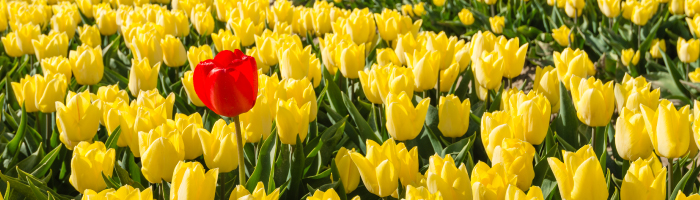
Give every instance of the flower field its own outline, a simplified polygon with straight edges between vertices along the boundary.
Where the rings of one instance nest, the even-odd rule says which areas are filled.
[[[291,199],[328,200],[421,199],[542,200],[700,200],[700,168],[697,161],[700,139],[700,39],[700,0],[272,0],[0,0],[0,103],[0,199],[98,200],[103,199],[198,199],[263,200]]]

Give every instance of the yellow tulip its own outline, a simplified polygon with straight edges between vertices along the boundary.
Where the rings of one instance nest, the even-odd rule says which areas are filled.
[[[534,83],[533,90],[539,93],[542,93],[546,97],[549,102],[551,106],[551,112],[558,113],[560,105],[559,104],[559,80],[556,69],[551,66],[547,66],[543,68],[537,67],[536,71],[536,75]]]
[[[442,200],[443,198],[442,194],[440,192],[432,193],[427,188],[422,186],[417,187],[411,186],[413,185],[408,185],[406,189],[406,194],[404,199],[401,200]]]
[[[90,189],[84,190],[82,200],[95,200],[93,199],[102,200],[111,198],[120,199],[124,199],[128,198],[136,200],[150,200],[154,199],[153,194],[151,187],[147,188],[142,191],[129,185],[125,185],[116,190],[112,188],[103,190],[99,193]]]
[[[505,25],[505,18],[502,16],[493,16],[495,17],[490,17],[489,19],[491,30],[496,34],[501,34]]]
[[[356,44],[371,43],[375,41],[376,33],[376,27],[374,18],[370,10],[366,8],[361,10],[357,9],[353,10],[351,14],[347,18],[343,19],[342,18],[333,23],[332,24],[332,28],[335,33],[346,34],[351,35],[352,41]]]
[[[690,132],[689,106],[687,105],[678,110],[669,101],[664,99],[659,104],[656,110],[645,105],[641,106],[646,127],[645,127],[649,134],[652,144],[658,155],[668,158],[681,158],[689,152],[689,144],[692,144]]]
[[[320,189],[315,191],[312,196],[307,197],[307,199],[305,200],[340,200],[340,198],[339,196],[333,188],[330,188],[325,191],[321,191]],[[351,200],[355,200],[355,199],[359,200],[359,197],[356,197]]]
[[[41,32],[40,26],[35,25],[31,24],[21,24],[17,29],[13,29],[15,33],[15,37],[16,41],[15,41],[19,49],[24,54],[28,54],[32,55],[36,53],[33,46],[32,40],[39,39]]]
[[[492,165],[503,164],[508,174],[513,174],[517,176],[517,187],[522,190],[527,190],[531,185],[531,183],[535,176],[534,167],[532,163],[534,156],[536,152],[534,147],[529,143],[519,139],[509,138],[503,140],[500,146],[496,146],[493,153]]]
[[[288,24],[292,24],[294,8],[291,2],[286,0],[282,0],[284,1],[275,1],[273,5],[267,10],[267,20],[269,24],[270,27],[274,27],[277,23],[281,23],[283,22]]]
[[[418,92],[434,88],[434,87],[437,82],[437,74],[439,73],[440,63],[440,55],[438,51],[434,50],[430,51],[425,49],[418,50],[417,48],[414,52],[410,53],[406,52],[405,55],[406,61],[408,65],[408,68],[412,69],[414,75],[415,81],[415,86],[414,90]]]
[[[574,36],[570,34],[571,30],[565,25],[563,25],[557,29],[552,29],[552,38],[561,46],[569,46],[569,41],[573,42],[574,40]]]
[[[491,90],[496,89],[500,87],[502,78],[503,70],[503,57],[498,57],[498,52],[494,52],[488,53],[484,51],[481,56],[473,60],[474,64],[472,69],[475,77],[484,88]]]
[[[238,36],[231,34],[233,33],[229,30],[220,29],[217,33],[213,33],[212,32],[211,37],[214,42],[217,51],[220,52],[226,50],[232,51],[236,49],[240,49],[240,44],[241,40]]]
[[[565,8],[566,0],[547,0],[547,4],[551,6],[556,6],[558,8]]]
[[[497,111],[492,113],[484,112],[481,122],[481,130],[482,142],[486,151],[486,152],[490,159],[494,158],[493,157],[493,153],[497,146],[501,145],[503,140],[507,138],[516,138],[517,135],[523,135],[522,133],[524,129],[521,122],[521,118],[512,117],[509,111]]]
[[[685,14],[688,16],[693,16],[698,14],[699,12],[700,14],[700,1],[694,0],[685,0]]]
[[[617,17],[620,13],[620,0],[597,0],[600,10],[605,16],[609,18],[613,18]]]
[[[187,58],[190,65],[190,68],[194,70],[198,64],[202,61],[209,59],[213,59],[213,54],[210,46],[208,45],[203,45],[198,47],[194,46],[190,47],[187,53]],[[191,91],[194,92],[194,90]]]
[[[56,56],[57,57],[46,58],[41,60],[41,65],[42,71],[44,75],[49,76],[55,74],[61,74],[65,76],[68,80],[72,78],[71,67],[69,61],[66,57]]]
[[[38,75],[34,75],[33,79],[36,85],[35,102],[37,107],[40,112],[45,113],[51,113],[56,111],[56,102],[64,103],[64,99],[68,86],[68,82],[64,74],[52,74],[45,77]]]
[[[78,22],[74,21],[73,15],[73,11],[69,11],[71,12],[64,12],[56,13],[56,14],[52,16],[51,21],[52,27],[52,31],[58,33],[65,33],[67,36],[69,40],[73,38],[75,34],[75,30],[77,26]]]
[[[331,75],[335,75],[336,72],[340,66],[340,63],[337,63],[335,59],[336,51],[338,51],[337,46],[342,41],[350,41],[351,39],[349,35],[343,34],[329,33],[323,38],[319,37],[319,44],[323,63],[326,68]]]
[[[405,55],[408,54],[413,54],[415,49],[416,50],[420,50],[419,48],[419,44],[414,37],[412,33],[406,33],[408,34],[398,35],[398,38],[395,43],[396,48],[395,46],[394,50],[399,60],[403,65],[407,65],[409,63],[408,62]]]
[[[429,167],[427,172],[426,170],[426,176],[427,188],[429,192],[434,194],[439,193],[446,199],[470,199],[472,195],[471,183],[468,172],[463,162],[458,169],[451,155],[447,154],[444,159],[437,155],[434,155],[429,158]]]
[[[398,182],[400,174],[400,165],[397,156],[396,147],[394,140],[390,139],[380,146],[375,142],[371,140],[367,140],[367,157],[359,153],[351,153],[351,158],[357,167],[367,191],[380,197],[386,197],[391,195],[399,187]]]
[[[161,40],[161,36],[157,35],[140,34],[140,35],[134,37],[131,41],[131,49],[134,55],[133,58],[136,60],[142,60],[147,58],[152,67],[159,63],[163,61],[163,49],[160,44]]]
[[[452,86],[457,79],[460,74],[460,67],[459,63],[453,62],[447,69],[443,70],[440,71],[440,73],[441,77],[439,81],[440,87],[440,92],[449,92]]]
[[[700,82],[700,68],[696,68],[696,69],[688,74],[688,76],[691,81],[691,82],[698,83]]]
[[[404,92],[397,94],[388,94],[386,98],[386,120],[387,132],[395,139],[401,141],[412,140],[419,134],[422,129],[430,102],[430,98],[426,98],[420,101],[417,106],[414,107],[410,97]]]
[[[383,104],[384,99],[379,90],[379,87],[386,86],[386,85],[379,85],[380,79],[385,79],[387,75],[387,71],[391,70],[392,64],[384,67],[379,67],[377,64],[373,65],[371,70],[366,70],[358,72],[361,85],[365,95],[370,102],[374,104]],[[386,79],[382,81],[386,84]]]
[[[269,104],[275,104],[279,98],[277,97],[277,93],[287,92],[286,91],[282,91],[283,87],[279,87],[280,83],[279,79],[275,73],[271,76],[266,76],[268,75],[260,73],[259,69],[258,78],[258,92],[265,94],[265,100],[269,102]],[[269,106],[269,110],[270,114],[273,118],[276,116],[276,112],[277,106]]]
[[[682,192],[678,192],[678,194],[675,199],[678,200],[700,200],[700,194],[696,194],[698,193],[688,196],[687,196],[681,191]]]
[[[404,187],[408,185],[418,185],[422,181],[423,177],[419,171],[419,160],[417,148],[415,146],[409,150],[406,147],[404,143],[398,143],[396,146],[396,155],[398,163],[399,178],[401,183]],[[393,140],[390,141],[393,142]]]
[[[455,138],[463,136],[467,131],[469,126],[469,122],[470,118],[464,116],[469,116],[471,111],[471,106],[470,102],[468,98],[461,102],[456,96],[451,94],[440,98],[439,109],[439,118],[440,120],[438,126],[439,130],[442,132],[443,136],[448,137]]]
[[[635,24],[639,26],[644,26],[649,20],[652,17],[655,10],[651,10],[654,9],[649,7],[643,6],[638,6],[633,10],[632,15],[632,19],[631,21]]]
[[[416,16],[415,15],[413,11],[413,9],[412,5],[408,4],[404,4],[406,5],[401,6],[401,11],[403,15],[408,15],[412,17]]]
[[[109,103],[116,101],[116,99],[120,99],[126,102],[128,102],[129,98],[125,90],[120,90],[119,86],[116,84],[112,85],[99,87],[97,93],[98,99],[99,99],[104,102],[111,102]]]
[[[177,130],[181,136],[184,143],[185,149],[185,159],[190,160],[195,159],[203,154],[201,143],[200,135],[203,131],[200,130],[203,126],[202,118],[200,114],[195,112],[194,114],[188,116],[180,113],[176,114],[175,119],[175,123]]]
[[[36,97],[37,87],[35,79],[27,74],[24,78],[20,79],[20,82],[12,82],[11,85],[18,104],[22,105],[27,112],[34,112],[38,111],[38,110],[35,98]]]
[[[80,11],[84,14],[86,18],[91,19],[93,18],[93,14],[92,9],[93,11],[93,5],[91,1],[89,0],[77,0],[76,2]]]
[[[622,84],[616,84],[614,89],[617,107],[620,112],[623,108],[627,108],[634,112],[640,112],[640,105],[645,105],[649,107],[655,108],[658,106],[660,94],[659,88],[650,92],[651,84],[652,83],[648,83],[644,77],[633,78],[626,73],[621,83]]]
[[[9,2],[7,8],[9,17],[8,20],[10,23],[11,30],[20,30],[17,28],[23,25],[32,24],[41,26],[42,28],[46,26],[51,17],[51,8],[44,3],[33,3],[29,4],[25,2],[19,2],[15,3]]]
[[[425,13],[424,3],[422,2],[417,3],[419,4],[414,4],[413,7],[413,13],[418,17],[420,17],[424,15]]]
[[[218,21],[225,22],[229,19],[227,16],[231,16],[232,12],[236,12],[231,10],[237,7],[237,1],[216,0],[214,0],[214,8],[216,12],[216,16]]]
[[[584,78],[595,74],[595,70],[594,66],[592,62],[585,51],[579,49],[575,50],[575,51],[567,47],[564,51],[560,52],[555,51],[553,55],[554,55],[554,62],[557,72],[559,79],[564,85],[567,90],[571,90],[571,86],[570,81],[573,76]]]
[[[678,57],[683,63],[690,63],[694,62],[698,59],[700,52],[700,40],[692,39],[686,41],[686,40],[681,37],[680,36],[677,43],[677,47]]]
[[[252,45],[255,41],[254,39],[254,35],[260,35],[265,27],[263,23],[254,24],[250,19],[246,18],[245,19],[241,18],[236,19],[232,19],[228,21],[228,23],[235,34],[237,36],[240,38],[241,44],[243,46],[248,46]]]
[[[606,126],[609,122],[615,108],[615,99],[612,80],[604,84],[599,80],[594,77],[586,79],[579,78],[578,76],[571,76],[571,90],[573,102],[577,111],[577,115],[580,121],[590,126],[596,127],[597,126]]]
[[[162,59],[166,66],[173,67],[178,67],[184,65],[186,61],[186,57],[187,53],[181,41],[171,35],[166,35],[165,38],[161,39],[160,44],[161,48],[163,51],[163,57]]]
[[[315,120],[318,111],[315,92],[312,85],[307,78],[304,78],[300,80],[290,79],[285,79],[279,84],[282,89],[278,89],[276,95],[275,93],[275,98],[280,100],[295,99],[298,107],[301,108],[304,104],[309,103],[310,111],[309,115],[308,122],[311,122]]]
[[[291,24],[293,33],[306,36],[308,33],[309,35],[313,34],[313,17],[311,11],[312,9],[304,7],[305,6],[295,6],[294,9],[293,16],[293,20]]]
[[[111,10],[107,10],[97,13],[95,20],[96,24],[100,31],[101,35],[107,36],[112,35],[116,33],[118,29],[116,21],[116,12],[110,9]]]
[[[268,2],[264,2],[256,0],[244,0],[239,4],[234,4],[234,11],[236,8],[240,15],[236,16],[232,14],[229,18],[246,18],[251,20],[254,24],[264,23],[266,18],[266,9],[270,6]]]
[[[514,117],[520,118],[523,128],[521,134],[523,135],[513,135],[517,138],[528,142],[535,145],[541,144],[544,140],[548,131],[548,126],[541,126],[541,124],[549,124],[551,112],[551,106],[548,100],[543,94],[531,91],[526,96],[521,90],[520,92],[510,97],[509,101],[505,101],[505,110],[511,112]]]
[[[102,41],[100,35],[99,29],[95,26],[83,25],[85,26],[79,27],[78,26],[78,30],[81,42],[86,45],[93,48],[100,46],[101,46]]]
[[[518,47],[519,43],[518,37],[508,40],[504,37],[502,35],[496,45],[498,52],[499,57],[503,57],[503,76],[507,78],[514,78],[521,74],[522,71],[525,64],[525,60],[528,48],[528,44],[526,43]]]
[[[334,161],[339,171],[340,175],[340,179],[343,183],[344,188],[346,193],[349,193],[355,190],[359,184],[360,179],[360,175],[358,169],[353,161],[352,162],[351,154],[355,153],[355,149],[348,150],[344,147],[341,147],[335,157]]]
[[[608,189],[602,169],[593,149],[590,145],[585,145],[576,152],[572,152],[562,151],[564,162],[561,162],[558,158],[552,157],[547,159],[559,187],[560,195],[565,199],[577,200],[582,199],[603,200],[608,198]]]
[[[401,66],[402,64],[399,59],[397,55],[392,48],[383,48],[381,49],[377,49],[377,64],[380,66],[385,66],[391,64],[398,66]]]
[[[210,12],[210,8],[203,4],[197,4],[190,15],[190,20],[194,27],[197,32],[201,35],[211,35],[214,31],[214,20]]]
[[[256,143],[260,142],[261,137],[265,142],[271,133],[272,127],[273,119],[269,111],[269,107],[274,106],[269,104],[273,103],[267,99],[264,93],[258,93],[255,104],[253,108],[247,112],[240,115],[241,127],[241,131],[244,142],[249,143]]]
[[[15,32],[11,32],[1,38],[4,48],[4,49],[8,56],[13,57],[19,57],[24,55],[25,54],[19,46],[19,41],[20,41]]]
[[[492,52],[496,49],[495,45],[498,40],[494,34],[488,31],[484,32],[479,31],[473,36],[472,40],[469,44],[464,46],[469,46],[469,48],[471,56],[471,60],[477,60],[481,55],[482,57],[483,52]]]
[[[329,9],[312,9],[310,10],[312,17],[312,21],[313,29],[317,36],[319,37],[324,35],[324,34],[332,32],[331,21],[331,16],[330,16],[332,11]],[[326,2],[324,1],[316,1],[319,2]]]
[[[666,50],[666,44],[664,39],[653,39],[652,42],[649,52],[651,54],[652,58],[659,59],[657,58],[662,58],[662,53],[661,55],[662,50],[664,53]]]
[[[513,185],[509,185],[506,191],[506,193],[504,199],[507,200],[544,200],[544,197],[541,190],[539,186],[534,186],[530,187],[528,193],[526,194],[521,190],[517,187]]]
[[[278,99],[276,114],[275,116],[276,126],[278,130],[278,136],[283,144],[288,144],[295,145],[297,136],[304,141],[308,132],[308,125],[310,116],[311,104],[310,102],[305,103],[302,107],[299,107],[294,97],[287,100]]]
[[[422,23],[422,20],[418,20],[413,23],[410,17],[403,15],[397,11],[392,10],[388,9],[384,9],[381,13],[375,13],[374,16],[375,20],[377,23],[377,28],[380,35],[385,41],[392,41],[396,39],[398,35],[403,34],[409,33],[417,34],[420,27]]]
[[[147,132],[138,132],[139,149],[141,156],[142,167],[141,172],[148,181],[152,183],[160,183],[163,179],[167,182],[171,182],[173,177],[173,173],[179,162],[184,160],[185,154],[185,145],[181,135],[177,131],[175,122],[169,119],[168,118],[167,122]]]
[[[101,112],[97,101],[93,102],[89,92],[80,92],[82,93],[73,94],[69,93],[66,98],[66,102],[65,106],[61,101],[56,102],[56,125],[60,133],[60,140],[65,144],[68,149],[72,149],[82,141],[92,141],[93,137],[97,132],[100,118],[95,116],[100,116]]]
[[[359,74],[360,81],[366,96],[370,102],[377,104],[382,104],[385,100],[387,95],[391,93],[397,95],[402,92],[404,92],[409,96],[413,96],[414,84],[413,72],[409,69],[395,66],[390,64],[385,66],[381,66],[374,64],[371,70],[360,71]]]
[[[339,69],[343,76],[350,79],[354,79],[359,78],[358,72],[363,70],[365,65],[364,59],[365,57],[365,44],[357,45],[350,41],[341,41],[337,46],[338,50],[335,53],[334,59],[338,65]]]
[[[69,181],[76,190],[82,193],[89,189],[90,190],[95,190],[100,191],[108,187],[101,177],[103,176],[112,177],[115,158],[115,150],[106,148],[103,142],[98,141],[94,143],[81,142],[75,146],[71,162],[71,172]]]
[[[695,16],[692,18],[686,18],[686,21],[688,25],[689,30],[692,34],[696,35],[700,35],[700,17],[695,17]]]
[[[662,200],[666,198],[666,175],[667,171],[666,167],[662,168],[661,163],[655,156],[652,156],[647,159],[639,158],[635,161],[631,163],[622,183],[620,191],[620,196],[622,200],[648,199],[651,200]]]
[[[216,191],[216,187],[219,173],[219,168],[210,168],[210,170],[205,173],[204,166],[198,162],[189,162],[179,161],[173,170],[172,179],[172,183],[170,193],[170,200],[199,199],[214,199]]]
[[[621,158],[630,161],[649,157],[652,153],[653,148],[652,143],[649,139],[649,134],[645,127],[645,123],[641,112],[636,113],[626,108],[623,108],[616,122],[615,129],[616,129],[615,136],[615,146],[617,147],[617,151]]]
[[[486,164],[482,162],[477,163],[472,171],[471,178],[472,191],[474,194],[473,198],[478,200],[485,199],[500,199],[505,197],[509,185],[515,185],[517,181],[518,176],[508,173],[503,163],[493,164],[493,167],[490,167]]]
[[[469,9],[463,8],[458,14],[460,21],[463,25],[470,25],[474,23],[474,19],[473,15]]]
[[[238,168],[239,164],[237,159],[238,153],[237,145],[234,132],[234,124],[227,125],[223,119],[220,119],[213,125],[211,133],[203,129],[199,132],[202,145],[205,162],[208,168],[212,169],[215,168],[219,168],[219,173],[226,173]]]
[[[252,194],[244,187],[241,185],[237,185],[232,192],[228,200],[245,200],[249,199],[262,200],[279,200],[279,188],[275,189],[274,191],[269,194],[266,194],[266,190],[264,185],[262,182],[258,182]],[[216,187],[211,187],[214,188]],[[212,194],[213,196],[213,191]]]
[[[141,91],[138,96],[136,101],[136,105],[150,112],[161,108],[159,107],[164,107],[164,111],[167,119],[170,119],[173,114],[173,106],[175,101],[175,97],[174,93],[171,93],[165,98],[161,95],[157,89],[146,91]]]
[[[493,5],[499,1],[496,0],[481,0],[488,5]]]
[[[586,4],[584,0],[566,0],[565,9],[566,14],[571,18],[574,18],[582,15],[583,8],[584,8]]]
[[[438,7],[442,7],[445,3],[445,0],[432,0],[433,4]]]
[[[267,74],[269,72],[270,66],[269,66],[262,62],[261,57],[261,55],[259,55],[259,51],[258,51],[257,47],[252,47],[254,48],[248,49],[246,51],[246,55],[254,57],[256,64],[258,70],[262,70],[262,74],[263,73]]]
[[[159,116],[155,112],[152,114],[143,108],[140,108],[135,106],[134,108],[125,109],[129,111],[119,111],[119,125],[121,130],[120,141],[118,141],[118,145],[122,145],[126,144],[129,148],[135,157],[140,157],[142,152],[140,152],[139,145],[139,132],[145,132],[149,131],[157,126],[155,122],[154,118],[161,118],[157,120],[163,121],[167,121],[167,119],[163,119],[163,116]]]
[[[685,0],[670,0],[670,3],[668,3],[668,8],[670,13],[676,15],[682,15],[685,13],[685,9],[684,5]]]
[[[129,75],[129,81],[128,85],[130,91],[133,96],[138,96],[141,91],[146,91],[156,89],[158,81],[158,76],[161,64],[162,63],[157,63],[151,67],[152,66],[147,58],[140,60],[132,60],[132,64]]]
[[[444,32],[440,32],[438,35],[431,34],[427,39],[426,49],[429,51],[438,51],[440,58],[445,61],[439,63],[440,70],[444,70],[451,66],[455,53],[456,49],[455,48],[458,43],[463,43],[463,41],[458,41],[458,38],[453,36],[448,38]]]

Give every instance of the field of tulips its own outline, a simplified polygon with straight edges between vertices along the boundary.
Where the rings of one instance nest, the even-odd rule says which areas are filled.
[[[547,200],[700,200],[700,165],[697,160],[700,137],[700,43],[700,0],[247,0],[0,0],[0,106],[0,199],[40,199],[63,200],[128,199],[265,200],[290,199],[328,200],[420,199]]]

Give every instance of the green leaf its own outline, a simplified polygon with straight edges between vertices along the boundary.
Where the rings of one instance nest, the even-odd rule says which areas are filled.
[[[333,110],[342,116],[343,116],[347,115],[347,111],[343,105],[343,101],[341,91],[340,89],[332,78],[332,77],[325,67],[323,69],[323,76],[325,80],[325,84],[327,88],[327,94],[330,105]]]
[[[107,188],[112,188],[116,190],[120,188],[122,186],[111,178],[109,177],[107,177],[103,172],[101,175],[107,186]]]
[[[11,157],[16,157],[16,156],[19,152],[20,145],[24,138],[24,137],[27,127],[28,116],[23,102],[23,106],[21,108],[22,113],[19,125],[14,137],[13,138],[7,145],[7,146],[6,150],[8,154],[7,155]],[[3,155],[4,159],[7,156]]]
[[[367,140],[368,139],[373,140],[378,143],[382,143],[381,136],[376,134],[378,133],[373,131],[367,122],[359,112],[351,101],[346,95],[341,93],[342,98],[345,105],[345,106],[349,112],[351,117],[352,117],[359,129],[360,136],[361,136],[363,140]]]
[[[265,141],[260,149],[257,162],[254,170],[248,180],[246,188],[250,191],[254,190],[258,182],[262,181],[265,186],[267,187],[271,171],[273,167],[277,145],[276,146],[277,138],[277,134],[271,133]]]
[[[300,138],[297,136],[295,148],[292,154],[292,162],[290,170],[290,174],[291,178],[288,187],[291,196],[287,196],[289,199],[299,199],[300,197],[299,193],[301,189],[301,181],[304,176],[305,157],[304,152],[303,145]]]
[[[559,84],[560,90],[560,108],[557,119],[555,120],[556,126],[557,139],[564,140],[567,145],[572,144],[578,144],[577,137],[577,129],[579,125],[579,120],[571,96],[569,95],[569,91],[565,88],[564,84],[560,82]]]
[[[691,171],[685,174],[677,184],[673,190],[672,194],[671,195],[670,200],[675,200],[677,195],[678,195],[679,191],[684,188],[688,181],[694,173],[692,173],[690,172],[700,169],[694,166],[696,165],[692,165],[691,167]],[[669,170],[674,170],[672,169],[666,169]]]
[[[688,90],[680,83],[680,80],[684,79],[684,76],[679,71],[676,67],[675,63],[674,62],[664,51],[660,51],[662,55],[667,70],[672,77],[673,83],[686,97],[690,96],[690,94]]]
[[[439,154],[442,154],[439,156],[444,157],[444,153],[443,150],[442,145],[431,129],[426,125],[423,126],[424,134],[427,134],[434,151],[435,152]]]
[[[117,128],[116,127],[109,136],[105,143],[105,145],[109,150],[109,148],[116,149],[118,148],[117,143],[121,133],[121,129],[119,125]]]
[[[120,166],[119,165],[115,165],[115,167],[116,173],[119,179],[123,184],[133,186],[131,187],[137,188],[141,190],[143,190],[146,188],[138,182],[135,181],[130,177],[128,172]]]

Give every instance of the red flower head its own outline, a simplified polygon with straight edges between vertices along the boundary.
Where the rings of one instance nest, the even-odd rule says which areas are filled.
[[[194,70],[193,79],[194,88],[197,95],[205,105],[217,114],[229,117],[237,116],[250,110],[255,104],[258,91],[258,78],[256,62],[253,57],[244,55],[240,50],[231,51],[225,50],[217,54],[214,59],[210,59],[200,62]]]

